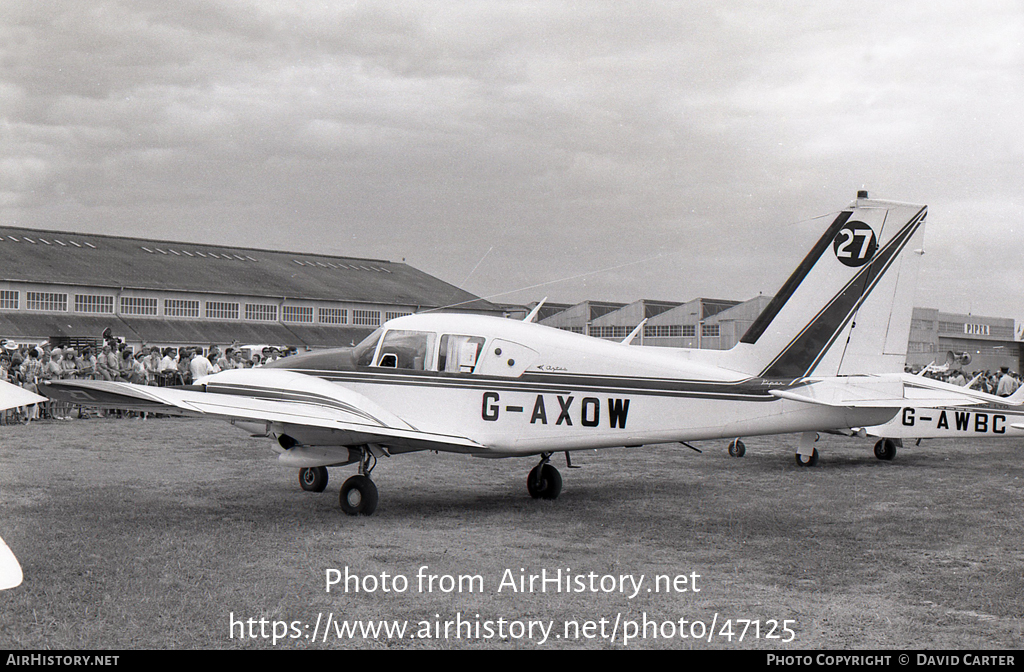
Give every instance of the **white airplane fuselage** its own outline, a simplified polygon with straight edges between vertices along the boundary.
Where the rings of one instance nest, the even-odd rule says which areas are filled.
[[[726,352],[624,345],[534,324],[484,316],[453,314],[420,314],[387,322],[377,343],[363,344],[364,352],[328,351],[278,360],[273,366],[325,379],[366,397],[421,431],[465,436],[489,448],[483,453],[496,456],[807,431],[883,423],[891,418],[895,410],[816,406],[772,396],[768,390],[788,388],[796,381],[754,378],[720,366]],[[445,371],[439,346],[445,335],[478,339],[478,355],[471,372]],[[414,335],[427,345],[423,359],[406,368],[376,365],[386,360],[388,331]],[[308,445],[326,445],[321,431],[310,428],[294,438]],[[361,353],[372,365],[355,364]]]
[[[866,435],[894,439],[951,438],[1010,438],[1024,436],[1024,412],[1019,405],[990,404],[981,406],[925,408],[904,407],[889,421],[881,425],[865,428]]]

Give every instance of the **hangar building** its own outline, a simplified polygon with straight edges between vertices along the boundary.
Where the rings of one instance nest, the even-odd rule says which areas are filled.
[[[735,345],[773,297],[761,295],[744,302],[719,299],[697,298],[683,304],[643,300],[628,304],[593,301],[584,302],[538,320],[543,324],[620,342],[646,317],[642,338],[635,338],[633,343],[654,346],[714,349],[730,349]],[[947,363],[966,372],[995,371],[1004,366],[1018,372],[1024,370],[1022,344],[1016,337],[1014,319],[946,313],[928,308],[914,308],[907,350],[907,364],[917,370],[932,363],[939,365]]]
[[[446,308],[453,310],[502,315],[501,308],[401,262],[99,235],[0,227],[0,337],[22,342],[40,342],[52,338],[98,337],[106,327],[129,344],[171,345],[256,344],[327,347],[356,343],[387,319],[424,310]]]
[[[948,313],[926,308],[914,308],[907,357],[908,366],[922,367],[932,363],[942,365],[949,362],[952,368],[958,368],[966,372],[990,370],[995,372],[1004,365],[1017,372],[1024,370],[1021,364],[1022,353],[1020,342],[1015,339],[1015,319]]]

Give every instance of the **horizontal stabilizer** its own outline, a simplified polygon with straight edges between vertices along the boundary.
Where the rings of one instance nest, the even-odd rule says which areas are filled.
[[[770,390],[770,394],[779,398],[812,404],[833,407],[866,408],[899,408],[910,405],[925,408],[987,404],[1020,405],[1022,401],[998,397],[982,392],[907,374],[874,376],[855,376],[817,380],[809,379],[802,383],[787,389]]]

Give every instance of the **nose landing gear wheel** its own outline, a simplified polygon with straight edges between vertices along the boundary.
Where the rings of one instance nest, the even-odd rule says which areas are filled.
[[[328,482],[328,471],[326,467],[312,467],[301,469],[299,473],[299,482],[303,490],[317,493],[322,492],[326,489]]]
[[[343,484],[339,496],[340,507],[347,515],[371,515],[376,509],[378,502],[378,492],[376,486],[368,477],[361,475],[355,475],[346,480]]]
[[[535,467],[528,475],[527,487],[531,497],[552,500],[556,499],[560,493],[562,486],[562,482],[560,474],[556,468],[547,463],[543,463]]]
[[[812,455],[808,456],[802,455],[798,453],[796,455],[796,461],[799,466],[806,467],[812,467],[818,464],[819,454],[817,450],[813,449]]]
[[[729,455],[735,457],[743,457],[745,454],[745,444],[741,440],[737,438],[730,442],[728,449]]]

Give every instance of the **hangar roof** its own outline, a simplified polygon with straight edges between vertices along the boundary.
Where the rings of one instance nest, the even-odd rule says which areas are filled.
[[[0,227],[0,280],[150,290],[214,293],[295,299],[360,302],[427,307],[455,306],[463,310],[499,312],[499,307],[406,264],[389,261],[250,248],[198,244],[101,235],[34,230],[16,227]]]
[[[229,322],[223,321],[126,317],[114,315],[91,316],[72,314],[25,314],[0,312],[0,338],[10,337],[17,341],[89,335],[98,338],[104,329],[110,328],[114,336],[133,342],[202,345],[233,342],[320,347],[334,347],[354,345],[372,331],[371,327],[300,325],[269,322],[265,323]]]

